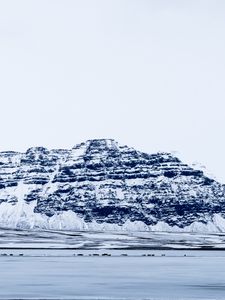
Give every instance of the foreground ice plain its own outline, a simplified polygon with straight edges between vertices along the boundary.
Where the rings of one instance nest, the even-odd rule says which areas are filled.
[[[127,251],[128,257],[120,256],[125,250],[110,250],[112,257],[100,257],[88,256],[94,251],[86,250],[52,250],[23,250],[24,257],[15,256],[20,250],[5,250],[6,254],[14,252],[14,256],[0,256],[0,299],[105,299],[154,300],[165,300],[196,299],[201,300],[224,299],[225,291],[225,279],[224,275],[225,255],[224,251],[186,251],[184,256],[184,251],[142,251],[138,250]],[[140,256],[145,253],[154,253],[156,256]],[[94,253],[104,253],[101,249]],[[72,256],[79,253],[85,256]],[[162,252],[165,256],[161,256]]]
[[[0,229],[0,299],[24,299],[97,300],[177,300],[196,300],[225,299],[225,255],[224,246],[225,234],[199,234],[183,233],[149,232],[122,233],[114,232],[87,232],[29,231]],[[199,250],[200,249],[214,249],[213,251]],[[102,256],[104,252],[111,256]]]

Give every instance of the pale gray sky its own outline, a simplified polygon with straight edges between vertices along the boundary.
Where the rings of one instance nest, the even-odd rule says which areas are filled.
[[[1,137],[0,150],[15,150],[22,151],[31,146],[42,145],[51,148],[70,148],[74,145],[87,139],[108,137],[146,152],[178,150],[186,161],[198,161],[204,164],[217,176],[225,182],[225,139],[224,135],[225,123],[225,0],[213,0],[76,0],[0,0],[0,119]]]

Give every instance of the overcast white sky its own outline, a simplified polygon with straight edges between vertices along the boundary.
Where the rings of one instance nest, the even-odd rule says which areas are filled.
[[[147,152],[178,150],[186,162],[198,161],[206,165],[214,174],[225,182],[225,15],[225,0],[210,0],[89,0],[19,0],[0,0],[0,121],[1,135],[0,150],[12,150],[25,151],[28,147],[42,145],[51,148],[70,148],[76,144],[91,138],[113,138],[122,143]]]

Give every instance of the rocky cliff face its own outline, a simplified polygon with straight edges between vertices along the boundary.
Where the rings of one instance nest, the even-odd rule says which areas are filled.
[[[113,140],[91,140],[75,146],[72,150],[48,150],[42,147],[28,149],[26,153],[0,152],[0,225],[10,227],[72,229],[109,229],[146,230],[150,229],[179,230],[209,230],[216,231],[225,229],[225,189],[223,185],[205,176],[202,171],[193,169],[169,153],[146,154],[128,147],[119,145]]]

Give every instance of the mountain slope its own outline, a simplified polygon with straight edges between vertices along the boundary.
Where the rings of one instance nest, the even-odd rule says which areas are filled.
[[[159,230],[216,231],[225,231],[225,189],[223,185],[204,175],[202,171],[194,169],[183,163],[176,157],[169,153],[146,154],[128,147],[119,145],[113,140],[101,139],[103,140],[89,140],[84,143],[77,145],[71,150],[48,150],[42,147],[30,148],[26,153],[8,152],[0,152],[0,226],[27,228],[78,229],[90,229]]]

